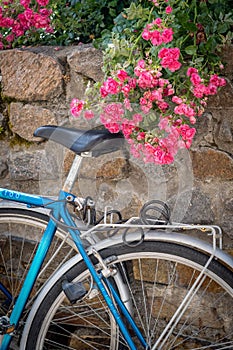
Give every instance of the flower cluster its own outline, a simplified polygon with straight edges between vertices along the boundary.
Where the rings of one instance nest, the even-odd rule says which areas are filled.
[[[161,18],[157,18],[151,23],[147,24],[142,33],[142,38],[146,40],[150,40],[153,45],[160,45],[163,43],[168,43],[172,41],[173,37],[173,29],[171,28],[166,28],[164,24],[163,23]],[[166,12],[169,13],[171,12]]]
[[[111,70],[105,81],[100,85],[99,115],[101,123],[112,133],[122,132],[129,143],[131,152],[136,158],[141,158],[146,162],[152,162],[158,164],[167,164],[172,163],[177,152],[182,148],[190,148],[196,131],[194,125],[198,118],[202,116],[207,103],[208,96],[216,94],[219,88],[226,84],[225,80],[213,72],[204,72],[194,66],[191,59],[185,62],[178,47],[172,45],[175,30],[172,26],[172,17],[168,18],[172,13],[172,8],[167,1],[160,0],[163,6],[164,18],[157,17],[143,27],[139,37],[141,46],[131,42],[133,54],[130,63],[118,65],[116,70]],[[84,111],[84,116],[89,119],[95,116],[94,112],[90,110],[90,104],[88,100],[84,101],[74,99],[71,104],[71,113],[77,117]],[[151,6],[158,7],[160,3],[156,2]]]
[[[50,19],[51,11],[47,7],[49,0],[36,0],[33,10],[31,0],[21,0],[16,4],[16,0],[5,0],[0,8],[0,28],[5,28],[4,35],[0,34],[0,49],[11,48],[12,44],[16,38],[24,35],[28,30],[33,29],[38,29],[43,28],[47,32],[52,32],[53,30],[50,24]]]

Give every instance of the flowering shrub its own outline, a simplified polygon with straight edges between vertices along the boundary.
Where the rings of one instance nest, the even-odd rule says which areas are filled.
[[[111,30],[113,26],[113,19],[121,12],[123,8],[129,5],[130,0],[123,0],[119,2],[118,0],[99,0],[43,0],[39,1],[33,0],[3,0],[0,4],[0,49],[33,45],[66,45],[91,42],[96,38],[100,38],[102,31],[105,29]]]
[[[30,32],[40,29],[43,29],[47,32],[52,32],[53,30],[50,24],[50,19],[51,11],[47,7],[49,0],[38,0],[34,1],[28,0],[7,0],[2,2],[2,4],[0,7],[0,28],[4,28],[3,29],[0,34],[0,49],[7,48],[11,48],[13,42],[18,38],[26,34],[30,36]]]
[[[88,89],[86,100],[73,99],[71,103],[71,112],[76,118],[83,112],[85,118],[89,119],[99,115],[101,123],[112,133],[121,131],[129,143],[132,154],[136,157],[141,158],[146,162],[153,162],[157,164],[168,164],[173,162],[176,154],[180,148],[190,148],[196,130],[194,126],[198,118],[202,116],[207,103],[208,96],[216,94],[220,88],[227,83],[216,73],[223,67],[215,52],[220,41],[218,35],[213,36],[211,32],[207,33],[203,24],[198,21],[198,6],[207,6],[207,2],[188,1],[164,0],[147,0],[132,4],[119,19],[105,48],[104,67],[106,78],[104,82],[96,85],[95,89]],[[96,88],[100,90],[98,95],[94,95]],[[96,109],[92,107],[95,99]],[[185,13],[182,18],[179,13]],[[90,101],[87,99],[91,95]]]

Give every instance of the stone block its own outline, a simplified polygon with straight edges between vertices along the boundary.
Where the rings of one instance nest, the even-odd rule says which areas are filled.
[[[54,57],[50,57],[41,53],[35,53],[25,50],[15,49],[4,52],[0,52],[0,65],[2,77],[2,93],[4,97],[15,99],[21,101],[42,101],[52,99],[59,96],[63,93],[63,74],[61,66]]]
[[[233,117],[232,119],[233,108],[227,108],[225,109],[221,109],[213,111],[213,116],[217,121],[214,126],[214,132],[213,132],[215,144],[217,145],[220,150],[223,150],[231,154],[233,154]]]
[[[180,221],[191,224],[210,224],[214,222],[214,214],[211,205],[211,200],[208,194],[204,192],[199,188],[193,188],[191,193],[188,191],[179,193],[178,196],[171,197],[168,201],[168,204],[171,209],[171,213],[172,213],[171,217],[172,221]],[[182,218],[180,213],[182,213]]]
[[[192,155],[193,171],[195,177],[202,180],[210,179],[229,180],[233,180],[233,161],[231,157],[227,154],[218,150],[213,149],[209,148],[202,148],[197,151],[192,151]]]
[[[70,67],[70,69],[77,73],[81,74],[87,78],[87,79],[91,79],[97,82],[102,80],[104,75],[101,69],[102,66],[103,56],[101,51],[94,48],[90,45],[80,45],[75,48],[71,54],[67,56],[67,61]]]
[[[12,153],[9,161],[9,172],[11,180],[16,181],[23,181],[34,180],[39,181],[40,179],[44,179],[48,180],[57,178],[59,173],[59,168],[57,162],[55,158],[46,154],[44,150],[32,150],[28,151],[21,151]]]
[[[41,139],[33,137],[33,132],[39,127],[43,125],[55,125],[57,124],[56,120],[55,115],[52,111],[46,108],[41,107],[40,105],[36,105],[24,104],[20,102],[12,102],[10,105],[10,120],[11,130],[18,135],[24,139],[28,141],[38,141]]]
[[[228,107],[232,107],[232,100],[233,90],[232,85],[229,79],[226,79],[227,83],[218,93],[217,95],[209,96],[208,103],[208,107],[222,108],[224,105],[224,108]]]

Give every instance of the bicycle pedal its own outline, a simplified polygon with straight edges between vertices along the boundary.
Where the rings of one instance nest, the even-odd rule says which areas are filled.
[[[4,316],[3,316],[1,317],[0,318],[0,335],[9,334],[13,332],[14,332],[15,328],[15,325],[14,324],[10,324],[10,321],[8,317]]]
[[[62,283],[62,287],[65,294],[70,302],[70,303],[74,304],[75,303],[86,295],[87,291],[85,287],[82,282],[67,282],[69,281],[65,279]]]

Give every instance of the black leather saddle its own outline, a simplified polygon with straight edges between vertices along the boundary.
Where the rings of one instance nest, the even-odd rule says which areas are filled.
[[[91,156],[96,157],[100,156],[100,155],[116,151],[122,148],[124,143],[124,137],[122,133],[110,133],[107,129],[101,130],[81,130],[73,128],[59,127],[61,126],[45,125],[47,126],[42,126],[35,130],[34,136],[53,141],[63,145],[74,152],[79,155],[86,152],[90,153]]]

